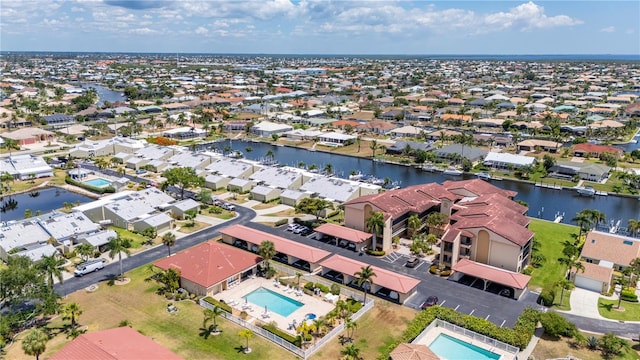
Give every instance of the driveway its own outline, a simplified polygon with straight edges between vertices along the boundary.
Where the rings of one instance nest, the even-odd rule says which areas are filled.
[[[571,310],[564,312],[571,314],[584,317],[595,319],[605,320],[605,318],[600,315],[598,311],[598,300],[602,295],[596,292],[576,287],[570,294],[570,300]],[[568,292],[565,296],[569,296]]]

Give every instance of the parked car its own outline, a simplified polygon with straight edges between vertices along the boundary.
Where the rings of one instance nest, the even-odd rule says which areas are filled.
[[[81,277],[92,272],[98,271],[104,268],[104,262],[103,258],[98,260],[85,262],[80,264],[76,266],[76,268],[74,272],[74,276],[79,277]]]
[[[305,227],[299,234],[299,235],[306,236],[307,236],[313,233],[313,230],[307,227]]]
[[[416,257],[412,257],[406,262],[405,266],[410,268],[414,268],[415,267],[420,263],[420,259]]]
[[[286,229],[288,231],[293,231],[302,226],[296,223],[289,223]]]
[[[426,309],[427,308],[438,304],[438,297],[436,296],[429,296],[423,303],[421,306],[422,309]]]
[[[148,171],[144,169],[139,169],[134,172],[137,174],[144,174]]]
[[[233,211],[235,210],[235,206],[232,204],[228,203],[224,203],[220,206],[224,209],[229,211]]]
[[[349,242],[345,240],[340,240],[340,241],[338,245],[338,246],[342,248],[346,248],[348,246]]]
[[[299,226],[299,227],[293,230],[293,233],[297,234],[301,234],[304,230],[308,230],[309,228],[305,226]]]
[[[355,252],[356,250],[356,244],[352,242],[349,242],[348,246],[347,244],[347,249],[351,250]]]

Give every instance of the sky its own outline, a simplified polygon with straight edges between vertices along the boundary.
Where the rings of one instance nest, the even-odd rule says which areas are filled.
[[[63,51],[187,53],[301,54],[483,55],[596,54],[640,55],[640,1],[590,1],[566,0],[544,1],[477,1],[287,0],[0,0],[0,51]]]

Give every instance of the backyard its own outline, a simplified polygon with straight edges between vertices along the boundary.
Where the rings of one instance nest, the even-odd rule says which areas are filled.
[[[558,260],[562,255],[563,243],[566,240],[573,241],[574,237],[571,234],[576,234],[578,230],[576,226],[555,223],[548,221],[531,218],[531,222],[529,228],[535,233],[535,237],[540,245],[540,252],[546,259],[540,267],[533,270],[532,277],[528,287],[533,290],[539,290],[547,286],[551,286],[563,278],[564,273],[566,269]],[[569,295],[565,293],[565,298]]]
[[[598,360],[603,358],[602,353],[596,350],[591,350],[586,347],[577,347],[565,338],[555,339],[545,335],[543,335],[532,354],[535,359],[546,359],[566,357],[566,356],[570,355],[574,358],[585,360]],[[638,351],[640,347],[637,342],[632,344],[632,348],[626,350],[622,356],[614,357],[610,359],[631,360],[638,359]],[[587,338],[593,334],[583,333],[581,334]],[[598,338],[601,336],[595,336]]]

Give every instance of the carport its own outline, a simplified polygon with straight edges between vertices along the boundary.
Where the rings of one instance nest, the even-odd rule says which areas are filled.
[[[363,247],[367,245],[372,237],[372,234],[334,224],[330,223],[325,223],[314,229],[319,234],[315,236],[328,237],[334,237],[336,240],[336,246],[338,245],[340,240],[344,240],[355,245],[355,247],[351,247],[355,252],[361,251]]]
[[[373,282],[372,289],[367,289],[367,291],[385,299],[396,303],[403,304],[415,291],[420,280],[377,267],[371,266],[376,275],[372,280]],[[363,288],[357,285],[357,278],[355,273],[360,271],[369,264],[367,264],[345,257],[339,255],[335,255],[319,263],[322,267],[322,275],[328,278],[327,274],[342,273],[343,283],[363,291]]]
[[[309,246],[277,236],[241,225],[234,225],[220,230],[222,237],[222,241],[228,244],[242,244],[244,241],[248,246],[244,249],[251,249],[255,252],[262,241],[271,241],[273,244],[278,256],[278,260],[292,266],[305,270],[312,273],[320,267],[319,262],[332,254],[327,251]],[[286,255],[286,259],[282,256]]]
[[[525,292],[531,277],[520,273],[513,272],[485,264],[479,263],[466,259],[461,259],[451,268],[455,273],[451,276],[451,280],[458,281],[465,275],[473,276],[483,281],[483,286],[482,290],[496,292],[500,292],[501,288],[509,290],[509,298],[519,299]]]

